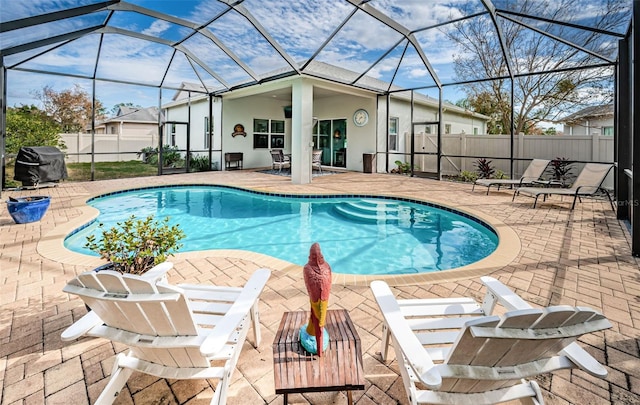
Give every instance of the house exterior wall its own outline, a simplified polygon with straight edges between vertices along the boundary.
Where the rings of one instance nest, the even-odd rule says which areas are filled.
[[[222,112],[223,120],[222,125],[221,142],[223,153],[232,152],[243,152],[243,168],[252,168],[271,167],[270,147],[262,148],[254,148],[254,119],[277,120],[285,122],[284,151],[291,151],[291,119],[284,119],[284,107],[291,105],[291,100],[281,100],[260,96],[232,99],[222,99]],[[234,127],[238,124],[243,125],[247,136],[238,135],[233,137]]]
[[[436,122],[438,115],[438,106],[435,100],[428,104],[418,101],[414,101],[413,117],[411,111],[411,101],[406,96],[399,98],[391,98],[389,104],[389,117],[398,119],[398,142],[397,153],[391,152],[388,158],[390,170],[396,167],[395,161],[409,162],[411,150],[411,134],[414,133],[416,137],[414,143],[415,153],[437,153],[437,125],[416,124],[413,129],[411,122]],[[442,134],[444,135],[449,125],[451,134],[472,135],[476,132],[481,135],[486,133],[486,120],[470,113],[466,114],[448,107],[443,106]],[[437,171],[437,158],[424,155],[416,158],[415,166],[422,171]],[[383,118],[378,126],[378,151],[386,152],[386,126]],[[378,113],[380,117],[386,117],[386,99],[381,96],[378,106]],[[381,158],[377,163],[378,172],[385,172],[385,162]]]
[[[213,121],[212,126],[213,134],[206,134],[205,117],[209,117],[209,100],[208,96],[199,96],[192,99],[190,105],[186,103],[177,103],[173,104],[168,108],[163,108],[165,121],[182,122],[186,123],[190,122],[190,149],[193,155],[208,155],[208,148],[204,137],[208,137],[212,143],[212,150],[217,151],[221,150],[221,146],[222,104],[220,98],[213,98],[212,105],[212,116]],[[187,125],[177,124],[175,131],[175,142],[174,146],[181,150],[187,150]],[[163,145],[172,145],[171,124],[165,124],[163,128]],[[222,167],[222,161],[220,152],[214,152],[212,160],[212,167]]]
[[[325,97],[314,101],[314,117],[321,119],[345,119],[347,127],[346,134],[347,147],[346,148],[346,169],[354,171],[363,171],[363,153],[374,153],[376,144],[376,126],[377,118],[375,97],[364,97],[348,94],[337,94],[332,97]],[[369,113],[369,118],[367,124],[361,127],[355,125],[353,118],[354,113],[359,109],[364,109]]]
[[[221,156],[228,152],[243,152],[243,168],[252,168],[271,167],[270,145],[266,148],[254,148],[254,119],[277,120],[285,122],[284,150],[290,153],[292,144],[292,130],[291,119],[284,117],[284,107],[293,105],[290,99],[275,98],[257,94],[251,94],[244,97],[224,97],[221,102],[214,103],[214,149],[222,149]],[[313,117],[320,119],[345,119],[347,123],[347,152],[346,169],[351,170],[362,170],[362,153],[375,153],[375,144],[376,102],[375,97],[343,93],[336,93],[336,96],[315,98],[313,104]],[[209,114],[206,99],[199,98],[191,100],[191,150],[201,147],[202,131],[204,116]],[[170,121],[188,121],[187,104],[174,102],[165,107],[165,120]],[[369,121],[364,127],[357,127],[353,122],[353,113],[360,108],[365,108],[369,113]],[[186,131],[179,125],[176,129],[176,145],[181,149],[186,149]],[[247,136],[232,136],[236,124],[243,124]],[[313,83],[339,91],[339,86],[309,80]],[[169,139],[165,133],[165,142]],[[306,134],[310,139],[312,134]],[[165,132],[171,131],[166,127]],[[280,86],[287,87],[287,83]]]
[[[614,123],[613,116],[607,117],[594,118],[587,120],[583,120],[579,122],[569,125],[565,124],[563,127],[563,134],[566,135],[582,136],[583,135],[604,135],[603,128],[608,127],[614,127]]]

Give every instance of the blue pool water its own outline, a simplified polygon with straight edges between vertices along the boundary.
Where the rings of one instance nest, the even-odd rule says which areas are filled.
[[[319,242],[325,258],[336,273],[351,274],[402,274],[437,271],[460,267],[477,261],[491,254],[497,248],[498,238],[493,230],[477,221],[450,211],[421,203],[396,199],[368,197],[296,197],[259,193],[219,186],[181,186],[142,189],[113,194],[93,199],[88,203],[101,211],[97,220],[67,237],[64,244],[70,250],[86,254],[97,255],[83,247],[88,234],[97,232],[97,225],[100,221],[108,228],[134,214],[139,217],[154,215],[159,219],[169,216],[171,224],[177,223],[186,233],[181,252],[214,249],[241,249],[265,254],[301,265],[307,263],[309,248],[313,242]]]

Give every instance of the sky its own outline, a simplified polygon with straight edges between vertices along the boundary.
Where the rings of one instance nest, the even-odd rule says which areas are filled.
[[[108,110],[119,102],[145,106],[158,106],[159,84],[175,89],[183,82],[203,84],[212,90],[260,78],[273,72],[291,70],[291,63],[303,65],[310,59],[352,71],[354,79],[361,75],[406,88],[436,85],[429,68],[442,84],[458,80],[452,64],[455,58],[469,56],[469,50],[451,41],[447,34],[454,26],[441,23],[486,11],[481,0],[429,0],[429,7],[421,0],[371,0],[365,5],[373,9],[368,13],[343,0],[286,1],[278,0],[244,0],[235,11],[222,2],[207,0],[132,0],[127,3],[176,17],[178,20],[166,21],[114,6],[112,12],[102,10],[87,15],[53,21],[44,25],[0,33],[0,48],[5,49],[99,25],[108,20],[108,29],[57,46],[51,45],[4,57],[5,66],[31,70],[27,73],[10,69],[8,74],[7,105],[40,104],[33,94],[47,85],[57,90],[69,89],[78,84],[91,95],[93,83],[88,76],[144,84],[149,86],[126,85],[96,80],[96,96]],[[0,21],[5,22],[50,12],[96,3],[98,0],[34,0],[26,1],[0,0]],[[580,2],[560,0],[550,4],[575,8],[564,13],[574,22],[587,24],[604,0],[584,0]],[[460,87],[445,87],[444,100],[455,101],[465,96]],[[35,69],[71,74],[77,77],[35,74]],[[516,3],[496,0],[494,4],[507,8]],[[162,91],[163,102],[170,99],[174,90]],[[610,30],[621,31],[625,25],[624,21]],[[421,49],[428,62],[426,66],[417,49]],[[497,34],[488,30],[486,34],[488,41]],[[412,41],[407,41],[403,33],[412,32]],[[167,44],[179,43],[177,52]],[[392,22],[388,26],[379,20],[387,18]],[[490,20],[487,14],[473,18]],[[619,0],[619,4],[631,4],[630,0]],[[535,7],[542,0],[529,0]]]

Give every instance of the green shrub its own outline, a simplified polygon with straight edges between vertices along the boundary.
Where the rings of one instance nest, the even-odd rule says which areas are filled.
[[[181,241],[185,236],[179,225],[169,226],[169,217],[160,222],[151,215],[144,219],[138,219],[133,215],[126,220],[118,223],[109,229],[105,229],[103,223],[98,224],[103,234],[98,240],[94,235],[88,236],[85,247],[100,254],[100,257],[112,263],[117,271],[138,275],[142,274],[156,265],[165,261],[168,257],[182,247]]]
[[[395,163],[398,166],[395,170],[396,173],[404,174],[411,173],[412,168],[410,163],[406,162],[403,162],[399,160],[396,160]]]
[[[138,157],[142,157],[142,161],[145,163],[149,164],[150,163],[150,159],[156,155],[157,155],[157,148],[151,147],[150,146],[144,148],[139,152],[137,154]],[[155,156],[155,161],[157,164],[157,156]]]
[[[463,170],[462,172],[461,170],[459,177],[462,181],[467,182],[474,182],[478,177],[477,173],[472,171]]]
[[[199,172],[206,171],[210,170],[209,157],[202,155],[195,155],[197,156],[190,155],[190,172]]]
[[[176,146],[164,145],[162,150],[163,158],[163,167],[175,167],[180,166],[177,164],[183,161],[180,155],[178,148]],[[158,161],[158,148],[150,147],[146,147],[136,154],[140,157],[141,155],[145,163],[153,165],[157,165]]]

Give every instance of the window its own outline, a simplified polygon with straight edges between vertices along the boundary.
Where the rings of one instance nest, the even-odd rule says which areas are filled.
[[[285,122],[282,120],[254,119],[253,123],[254,141],[254,148],[275,148],[279,149],[284,148]]]
[[[451,124],[445,124],[445,134],[451,134]]]
[[[210,145],[210,141],[211,137],[209,121],[209,117],[204,117],[204,149],[208,149]]]
[[[477,127],[473,127],[473,133],[474,135],[478,135],[479,133],[479,128]]]
[[[602,135],[607,136],[613,136],[614,134],[614,127],[612,126],[606,126],[602,128]]]
[[[389,121],[389,132],[388,136],[389,150],[393,151],[397,151],[398,149],[398,118],[394,117],[392,117]]]
[[[115,134],[117,133],[116,130],[116,126],[110,126],[110,132],[111,134]]]
[[[175,146],[176,144],[176,124],[171,124],[171,140],[170,144],[171,146]]]
[[[430,134],[432,133],[432,129],[430,125],[427,125],[425,128],[425,134]]]

